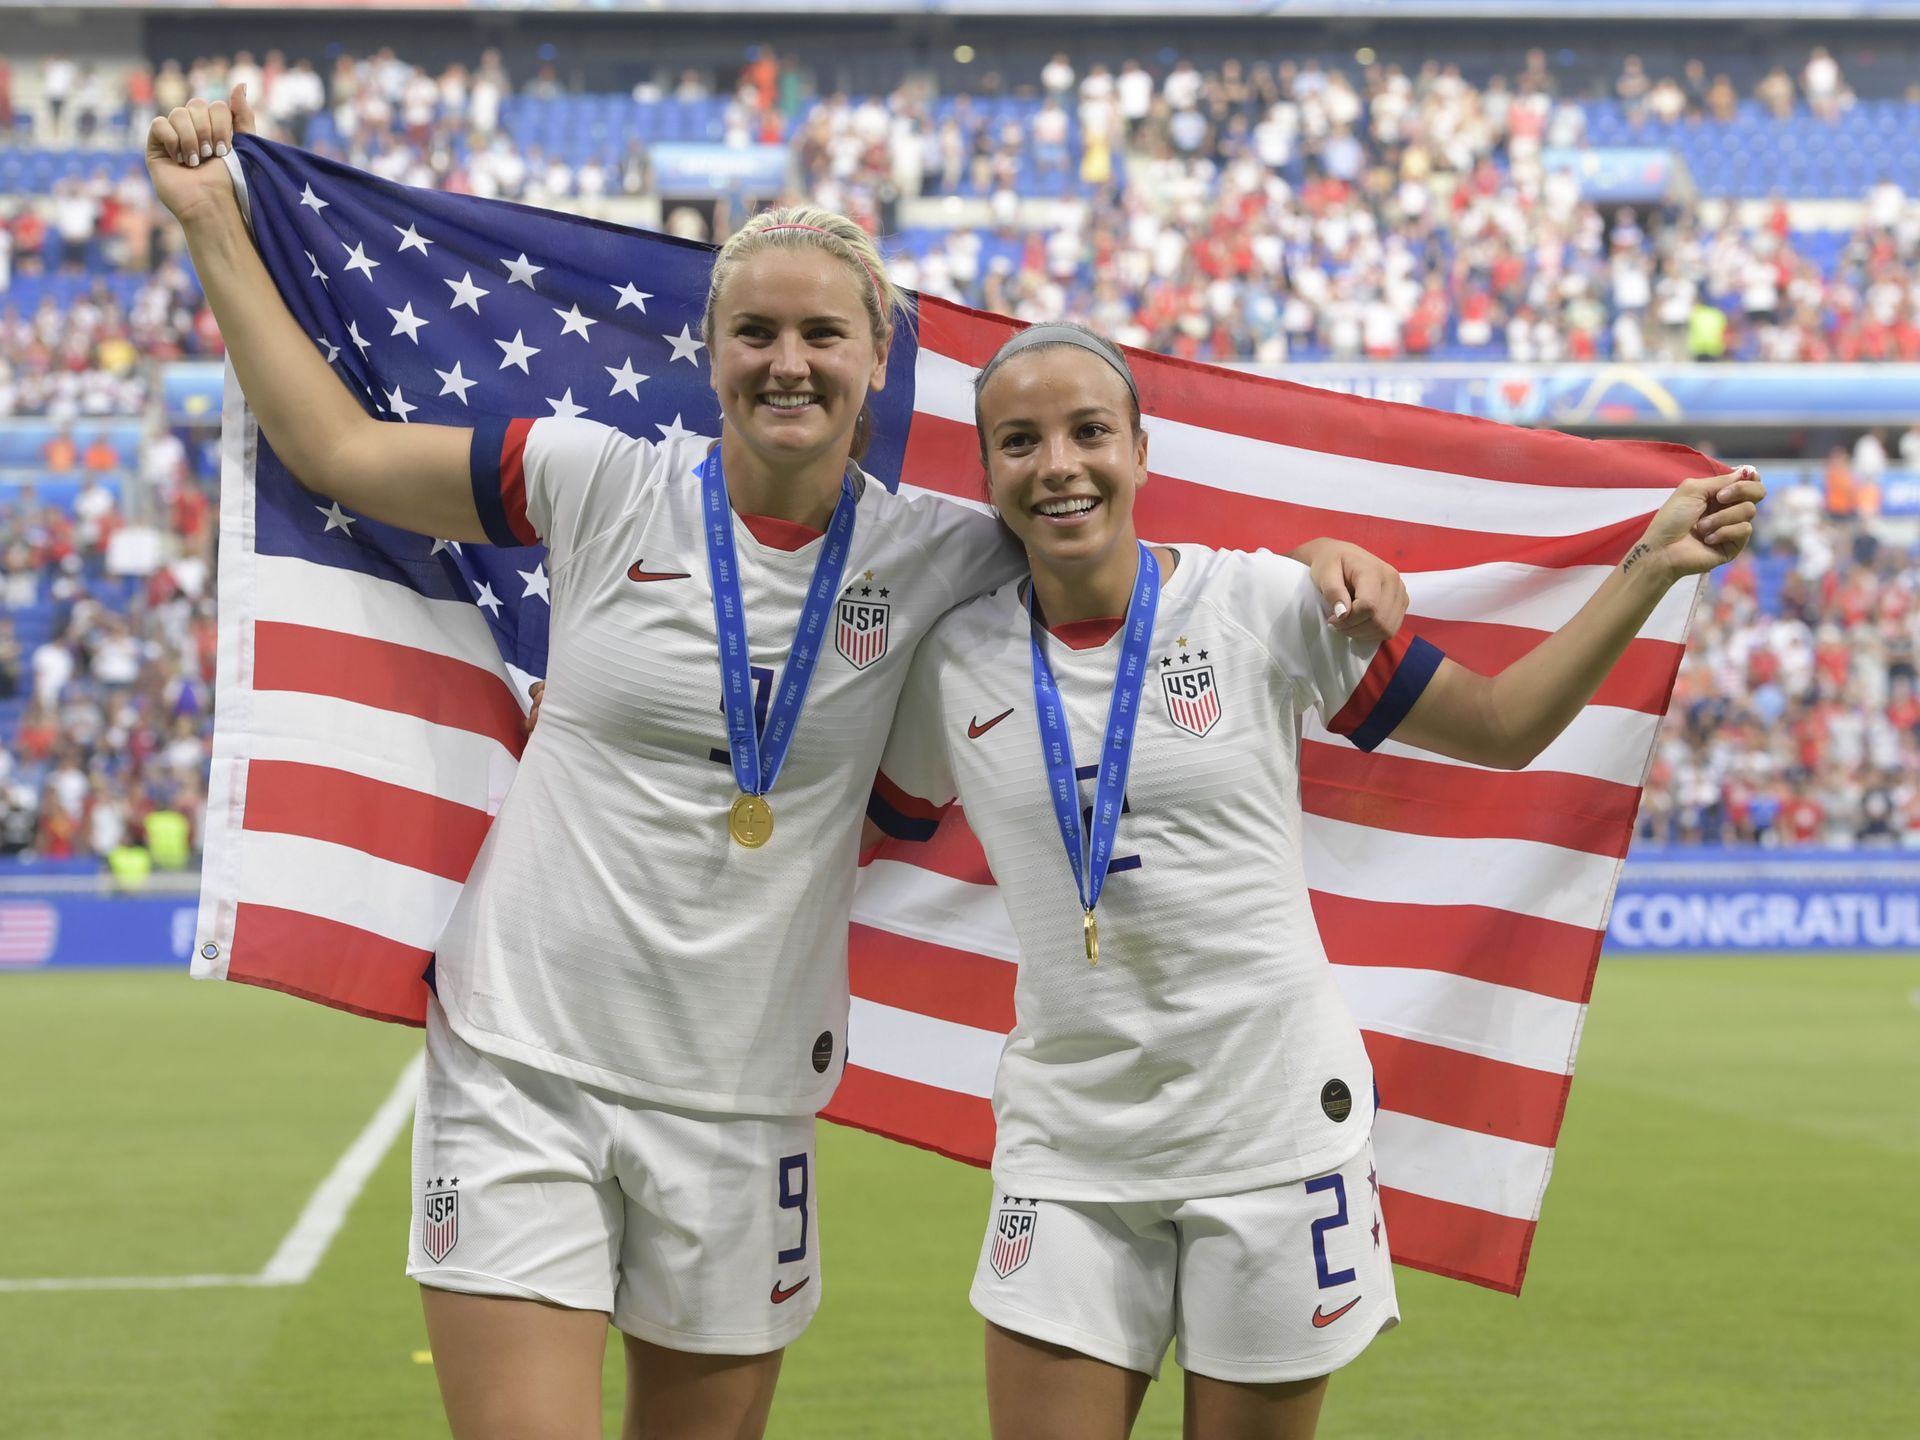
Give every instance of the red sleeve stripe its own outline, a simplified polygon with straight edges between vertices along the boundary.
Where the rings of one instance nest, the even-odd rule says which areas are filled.
[[[1369,716],[1384,694],[1411,644],[1412,636],[1404,629],[1381,644],[1363,676],[1340,711],[1328,721],[1328,729],[1336,734],[1349,735]]]
[[[509,422],[503,442],[500,465],[500,492],[507,525],[521,545],[538,545],[540,538],[527,517],[526,485],[523,453],[534,420],[525,418],[517,418]]]

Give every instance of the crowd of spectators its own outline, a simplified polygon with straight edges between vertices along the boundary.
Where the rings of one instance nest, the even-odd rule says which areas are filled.
[[[175,540],[172,560],[138,582],[110,579],[102,562],[121,514],[98,475],[87,476],[70,508],[39,504],[28,486],[0,504],[0,706],[19,719],[0,747],[0,854],[55,860],[109,856],[124,846],[145,846],[152,816],[184,822],[186,843],[198,845],[209,751],[216,638],[212,582],[213,524],[207,488],[191,472],[181,438],[165,433],[150,440],[143,454],[144,477],[165,504],[163,521]],[[19,633],[27,614],[50,618],[43,640],[28,646]]]

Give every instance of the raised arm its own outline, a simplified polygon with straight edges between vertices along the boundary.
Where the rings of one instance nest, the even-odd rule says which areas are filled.
[[[1337,633],[1362,641],[1383,642],[1395,636],[1408,609],[1408,594],[1399,571],[1364,548],[1348,542],[1324,537],[1305,542],[1289,553],[1289,557],[1308,567],[1313,581],[1327,606],[1330,627]]]
[[[1642,538],[1567,625],[1495,676],[1483,676],[1444,660],[1423,693],[1393,734],[1395,740],[1446,756],[1495,768],[1522,769],[1565,730],[1593,695],[1668,590],[1679,579],[1708,571],[1736,557],[1752,535],[1752,521],[1766,488],[1750,467],[1731,474],[1683,482],[1657,513]]]
[[[194,264],[244,393],[274,451],[302,484],[374,519],[440,538],[482,542],[488,540],[475,507],[469,481],[470,428],[379,421],[366,413],[286,308],[247,231],[224,157],[235,133],[252,133],[255,119],[243,87],[235,88],[230,104],[195,100],[150,124],[146,160],[157,194],[182,225]]]

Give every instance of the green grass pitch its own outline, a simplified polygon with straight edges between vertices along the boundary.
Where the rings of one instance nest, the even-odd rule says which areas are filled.
[[[1402,1326],[1334,1382],[1321,1432],[1324,1437],[1912,1437],[1920,1424],[1920,956],[1617,960],[1604,964],[1526,1294],[1519,1300],[1401,1271]],[[287,998],[151,972],[0,975],[0,1278],[255,1273],[419,1046],[416,1034],[332,1014]],[[402,1275],[408,1163],[404,1138],[388,1152],[311,1281],[297,1287],[0,1292],[0,1436],[25,1440],[275,1440],[444,1434],[414,1288]],[[984,1436],[979,1323],[964,1302],[988,1195],[980,1172],[827,1125],[819,1165],[828,1287],[820,1320],[788,1357],[771,1435],[899,1440]],[[1135,1433],[1151,1440],[1178,1435],[1178,1379],[1170,1364]]]

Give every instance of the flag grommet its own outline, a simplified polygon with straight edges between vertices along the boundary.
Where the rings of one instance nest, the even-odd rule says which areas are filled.
[[[203,958],[210,961],[219,958],[221,948],[215,943],[210,942],[202,946],[200,953]]]

